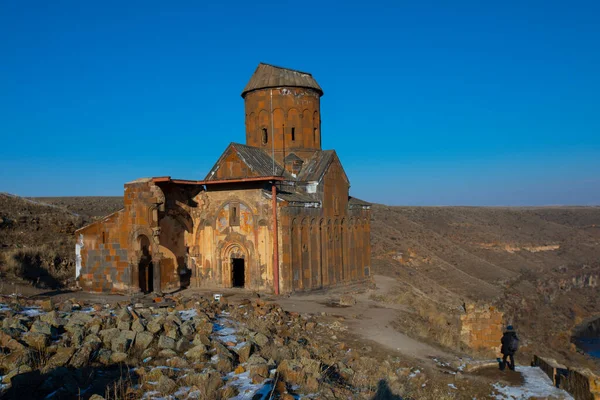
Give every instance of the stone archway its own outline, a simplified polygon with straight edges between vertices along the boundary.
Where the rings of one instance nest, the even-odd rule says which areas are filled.
[[[157,284],[157,270],[160,275],[160,253],[157,239],[152,229],[145,227],[140,227],[132,232],[129,238],[130,248],[133,249],[133,253],[130,252],[129,266],[131,274],[130,289],[135,292],[140,291],[146,292],[153,291],[160,291],[160,280]],[[152,283],[147,283],[147,275],[152,279]]]
[[[150,239],[146,235],[140,234],[136,240],[136,251],[138,252],[137,263],[137,275],[138,277],[137,282],[134,282],[140,290],[145,293],[149,293],[154,291],[153,263]]]
[[[221,250],[220,255],[222,274],[222,280],[221,284],[226,287],[248,287],[250,280],[250,259],[248,250],[245,246],[238,242],[231,242],[224,245]]]

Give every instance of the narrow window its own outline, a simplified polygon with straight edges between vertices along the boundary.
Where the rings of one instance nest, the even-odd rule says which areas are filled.
[[[268,142],[268,137],[267,128],[262,128],[262,142],[263,144],[267,144]]]
[[[240,222],[239,215],[239,205],[238,203],[234,203],[230,205],[230,226],[239,226]]]
[[[295,127],[292,127],[291,130],[291,140],[294,141],[295,141]]]
[[[313,140],[315,144],[317,141],[317,128],[313,128]]]

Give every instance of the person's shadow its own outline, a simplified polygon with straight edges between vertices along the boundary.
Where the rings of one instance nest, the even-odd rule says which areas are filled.
[[[382,379],[382,380],[379,381],[377,391],[374,396],[371,400],[402,400],[402,396],[394,395],[390,389],[386,381]]]

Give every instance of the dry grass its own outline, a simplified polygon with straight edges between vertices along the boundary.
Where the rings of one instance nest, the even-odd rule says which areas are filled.
[[[65,259],[59,252],[45,245],[33,247],[12,249],[3,254],[2,272],[6,275],[26,280],[36,286],[53,288],[57,288],[65,285],[68,281],[74,277],[74,267],[70,261]]]

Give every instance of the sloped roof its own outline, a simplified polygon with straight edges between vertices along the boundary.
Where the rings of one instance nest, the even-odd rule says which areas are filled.
[[[292,154],[288,154],[284,159],[284,161],[287,165],[287,163],[296,162],[304,162],[303,160],[294,153],[290,153]]]
[[[319,181],[328,168],[335,156],[335,150],[326,150],[324,151],[317,151],[304,163],[303,167],[298,175],[297,180],[300,181]]]
[[[255,90],[267,88],[284,87],[298,87],[314,89],[322,96],[323,91],[311,74],[304,72],[263,63],[260,63],[241,94],[242,98],[249,92]]]
[[[371,206],[372,204],[354,197],[350,196],[349,195],[348,200],[350,206]]]
[[[230,143],[230,144],[213,167],[206,176],[205,181],[218,180],[218,179],[214,173],[217,169],[223,159],[229,151],[236,151],[239,157],[248,167],[251,170],[259,176],[283,176],[287,178],[292,179],[291,175],[278,163],[273,164],[273,159],[265,152],[259,148],[244,145],[237,143]],[[275,165],[275,173],[273,173],[273,165]]]

